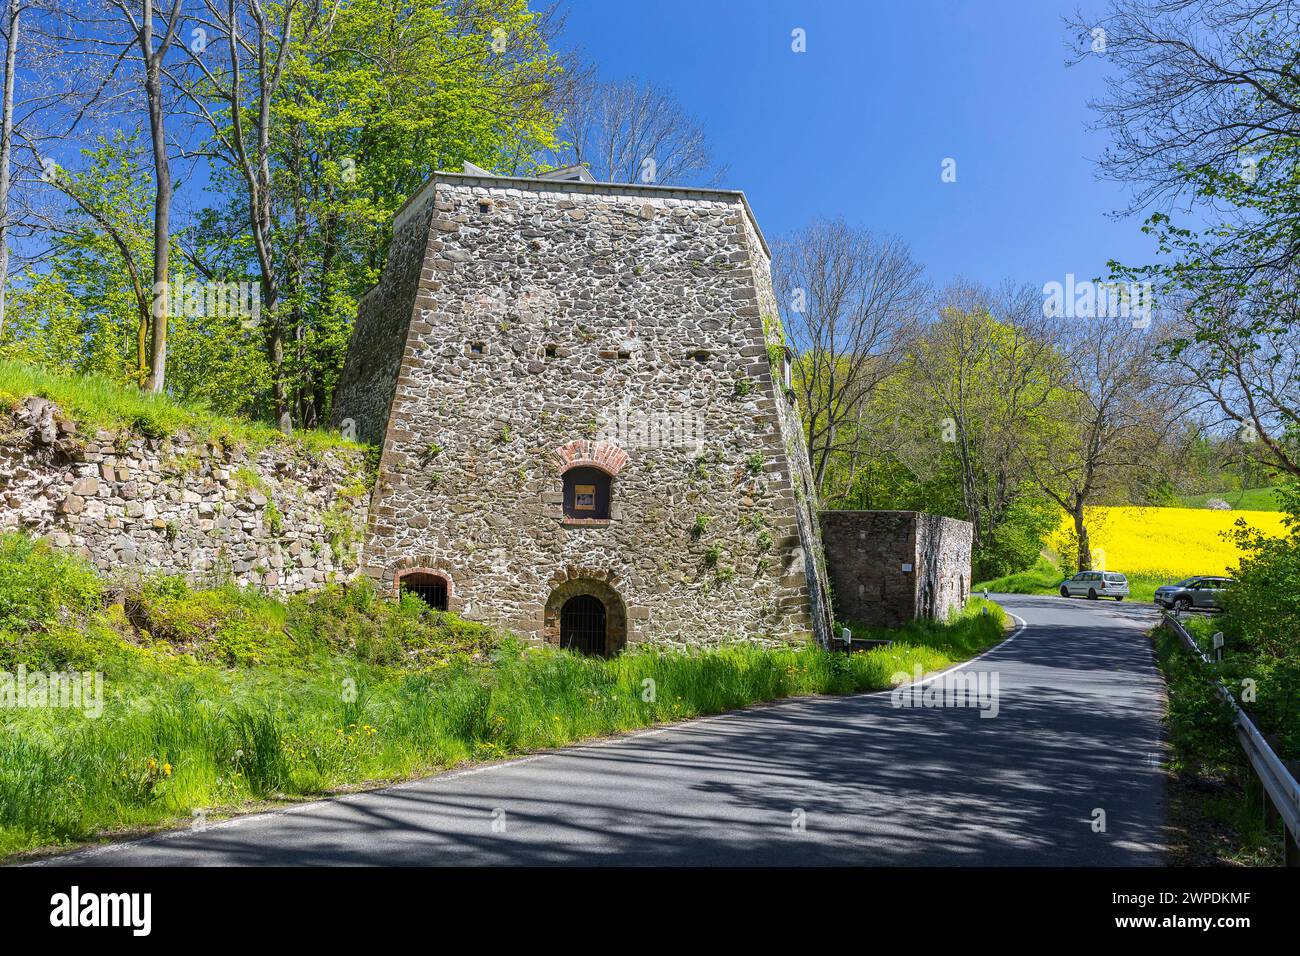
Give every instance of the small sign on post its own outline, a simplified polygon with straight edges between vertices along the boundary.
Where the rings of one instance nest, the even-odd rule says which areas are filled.
[[[1216,632],[1212,637],[1212,646],[1215,662],[1221,662],[1223,657],[1224,635],[1222,632]]]

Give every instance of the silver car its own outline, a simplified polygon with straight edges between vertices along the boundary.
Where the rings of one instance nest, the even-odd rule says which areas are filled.
[[[1234,583],[1232,578],[1214,576],[1190,577],[1174,584],[1158,587],[1154,594],[1154,602],[1161,607],[1183,611],[1194,608],[1209,609],[1221,609],[1224,592]]]
[[[1116,572],[1082,571],[1060,583],[1059,590],[1062,597],[1081,595],[1093,600],[1103,597],[1113,598],[1117,601],[1121,601],[1130,593],[1126,576]]]

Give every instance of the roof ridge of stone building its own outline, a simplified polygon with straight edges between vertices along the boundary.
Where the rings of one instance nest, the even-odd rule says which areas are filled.
[[[744,209],[766,255],[771,259],[771,250],[745,194],[742,190],[702,187],[557,179],[540,177],[498,175],[494,173],[436,170],[418,187],[394,213],[392,230],[395,234],[408,213],[418,207],[418,201],[439,181],[479,182],[495,185],[514,183],[525,183],[531,186],[541,186],[551,190],[590,194],[617,194],[657,193],[663,198],[717,197],[724,196],[738,200]]]

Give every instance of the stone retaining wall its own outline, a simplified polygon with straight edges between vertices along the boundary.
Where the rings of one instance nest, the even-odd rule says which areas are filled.
[[[23,530],[83,555],[102,571],[114,576],[143,572],[199,574],[287,593],[313,589],[356,573],[370,490],[362,450],[343,447],[318,453],[290,443],[255,450],[233,449],[180,434],[165,438],[147,438],[109,431],[82,434],[49,401],[26,399],[13,414],[0,417],[0,530]]]

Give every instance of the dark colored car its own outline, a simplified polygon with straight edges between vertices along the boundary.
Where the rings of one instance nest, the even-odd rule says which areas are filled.
[[[1223,593],[1235,583],[1230,578],[1218,576],[1190,577],[1174,584],[1162,586],[1156,589],[1153,602],[1166,609],[1187,610],[1195,608],[1208,609],[1221,609]]]

